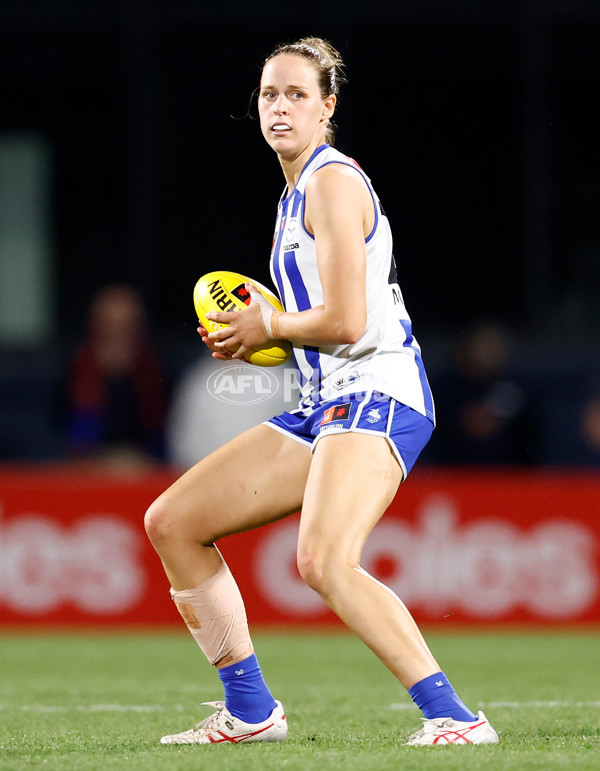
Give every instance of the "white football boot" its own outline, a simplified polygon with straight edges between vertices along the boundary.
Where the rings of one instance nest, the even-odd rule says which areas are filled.
[[[283,708],[280,702],[276,700],[277,705],[267,720],[254,724],[245,723],[231,714],[223,701],[204,702],[203,705],[213,707],[216,711],[193,728],[178,734],[162,736],[161,744],[203,744],[228,742],[232,743],[267,742],[277,742],[285,740],[288,730],[287,723]]]
[[[489,723],[483,712],[479,710],[476,722],[469,722],[457,721],[449,717],[445,717],[429,719],[424,719],[422,728],[410,736],[407,744],[413,746],[420,746],[457,744],[461,745],[470,744],[496,744],[499,740],[498,734]]]

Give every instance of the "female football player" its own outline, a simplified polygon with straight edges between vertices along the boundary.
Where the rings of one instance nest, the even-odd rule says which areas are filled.
[[[252,644],[241,594],[215,543],[222,537],[273,522],[301,509],[296,563],[303,579],[392,672],[424,713],[423,727],[410,737],[409,744],[494,743],[499,739],[482,712],[474,714],[457,696],[399,597],[360,567],[361,551],[369,534],[385,512],[434,429],[434,407],[418,345],[397,283],[389,224],[370,181],[355,162],[333,148],[333,118],[344,68],[338,51],[321,38],[306,38],[277,47],[264,62],[258,97],[261,132],[280,162],[286,184],[279,206],[270,268],[286,311],[277,313],[251,285],[252,304],[236,314],[212,313],[210,320],[229,324],[217,332],[198,331],[217,359],[240,359],[248,348],[282,338],[292,341],[302,396],[298,408],[242,433],[189,470],[152,504],[146,515],[146,530],[162,561],[176,606],[209,662],[217,667],[226,699],[209,703],[217,711],[193,729],[161,738],[166,744],[284,740],[287,733],[286,715],[265,684]]]

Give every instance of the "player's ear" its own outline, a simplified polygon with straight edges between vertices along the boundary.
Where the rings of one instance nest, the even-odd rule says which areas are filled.
[[[323,103],[323,119],[328,120],[333,116],[335,109],[337,98],[335,95],[330,95]]]

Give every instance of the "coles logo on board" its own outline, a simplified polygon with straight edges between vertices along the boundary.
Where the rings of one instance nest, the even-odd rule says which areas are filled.
[[[450,496],[434,494],[424,499],[414,523],[410,524],[392,515],[379,522],[366,542],[361,558],[361,566],[375,578],[382,581],[409,606],[427,619],[440,622],[457,614],[460,619],[503,620],[523,610],[535,619],[554,621],[576,619],[593,607],[600,589],[600,577],[596,561],[595,532],[582,522],[570,520],[542,521],[523,527],[483,514],[477,521],[465,522],[460,518],[459,501]],[[317,617],[329,613],[320,596],[304,583],[295,568],[298,528],[298,521],[286,520],[267,530],[253,561],[264,600],[290,616]],[[440,582],[440,571],[445,579]]]
[[[80,612],[92,615],[115,615],[125,613],[142,601],[148,580],[141,556],[147,546],[136,525],[117,515],[107,513],[89,514],[66,526],[48,515],[32,513],[19,515],[6,522],[0,522],[0,605],[31,618],[71,606]]]

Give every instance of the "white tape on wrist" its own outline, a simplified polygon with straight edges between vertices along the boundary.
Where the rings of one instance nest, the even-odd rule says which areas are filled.
[[[273,306],[265,298],[253,285],[247,284],[250,288],[251,299],[252,303],[258,304],[261,312],[261,316],[264,327],[267,334],[270,339],[274,339],[271,324],[271,320],[274,310]]]
[[[271,323],[272,318],[274,310],[270,304],[265,303],[261,303],[260,306],[262,318],[264,326],[269,338],[274,339]],[[264,307],[268,304],[268,308]]]

